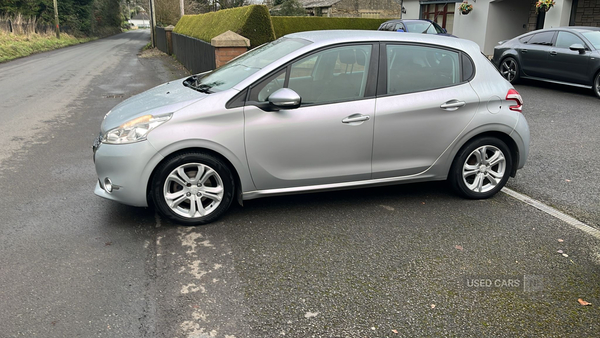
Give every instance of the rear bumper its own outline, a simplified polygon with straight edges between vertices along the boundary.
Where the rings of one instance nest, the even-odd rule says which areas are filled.
[[[529,152],[530,140],[530,130],[527,122],[524,116],[520,114],[516,125],[513,131],[510,135],[516,143],[519,150],[519,156],[517,165],[517,169],[522,169],[527,161]]]

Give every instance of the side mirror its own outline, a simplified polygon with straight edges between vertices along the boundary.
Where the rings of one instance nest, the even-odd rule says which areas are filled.
[[[573,51],[579,51],[580,54],[584,54],[585,52],[585,47],[581,44],[574,44],[570,46],[569,49]]]
[[[294,109],[299,107],[301,103],[301,97],[294,90],[287,88],[281,88],[271,94],[268,98],[270,104],[276,107],[283,109]]]

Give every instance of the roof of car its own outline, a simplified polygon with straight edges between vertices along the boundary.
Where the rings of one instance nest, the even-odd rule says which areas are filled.
[[[397,32],[369,30],[325,30],[321,31],[308,31],[289,34],[285,37],[292,38],[301,38],[319,44],[325,44],[366,41],[394,41],[403,42],[426,43],[441,45],[462,49],[467,48],[473,48],[475,45],[479,51],[478,45],[471,41],[452,37],[432,34],[410,33],[397,34]]]

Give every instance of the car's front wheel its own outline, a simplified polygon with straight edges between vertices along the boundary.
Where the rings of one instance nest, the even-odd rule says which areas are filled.
[[[233,199],[235,185],[232,174],[227,165],[222,160],[209,154],[193,152],[176,155],[168,159],[157,168],[152,184],[152,196],[155,206],[161,214],[175,222],[185,225],[201,225],[214,221],[227,211]]]
[[[508,57],[503,59],[500,65],[499,71],[504,78],[512,84],[517,82],[520,77],[520,70],[518,62],[513,57]]]
[[[499,139],[491,137],[483,137],[471,141],[461,149],[455,158],[449,176],[449,181],[456,192],[464,197],[472,199],[483,199],[488,198],[496,194],[506,183],[509,178],[512,168],[512,159],[510,151],[504,142]]]

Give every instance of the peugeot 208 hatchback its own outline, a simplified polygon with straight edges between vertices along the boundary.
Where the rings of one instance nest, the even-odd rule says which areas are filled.
[[[304,192],[447,179],[460,195],[475,200],[495,195],[527,160],[530,130],[522,112],[522,97],[496,70],[472,41],[434,35],[372,31],[312,31],[292,34],[252,50],[216,70],[161,85],[124,101],[106,114],[93,149],[98,181],[94,192],[99,196],[134,206],[148,206],[151,202],[162,215],[181,224],[196,225],[210,222],[222,215],[236,198],[240,201],[266,196]]]

